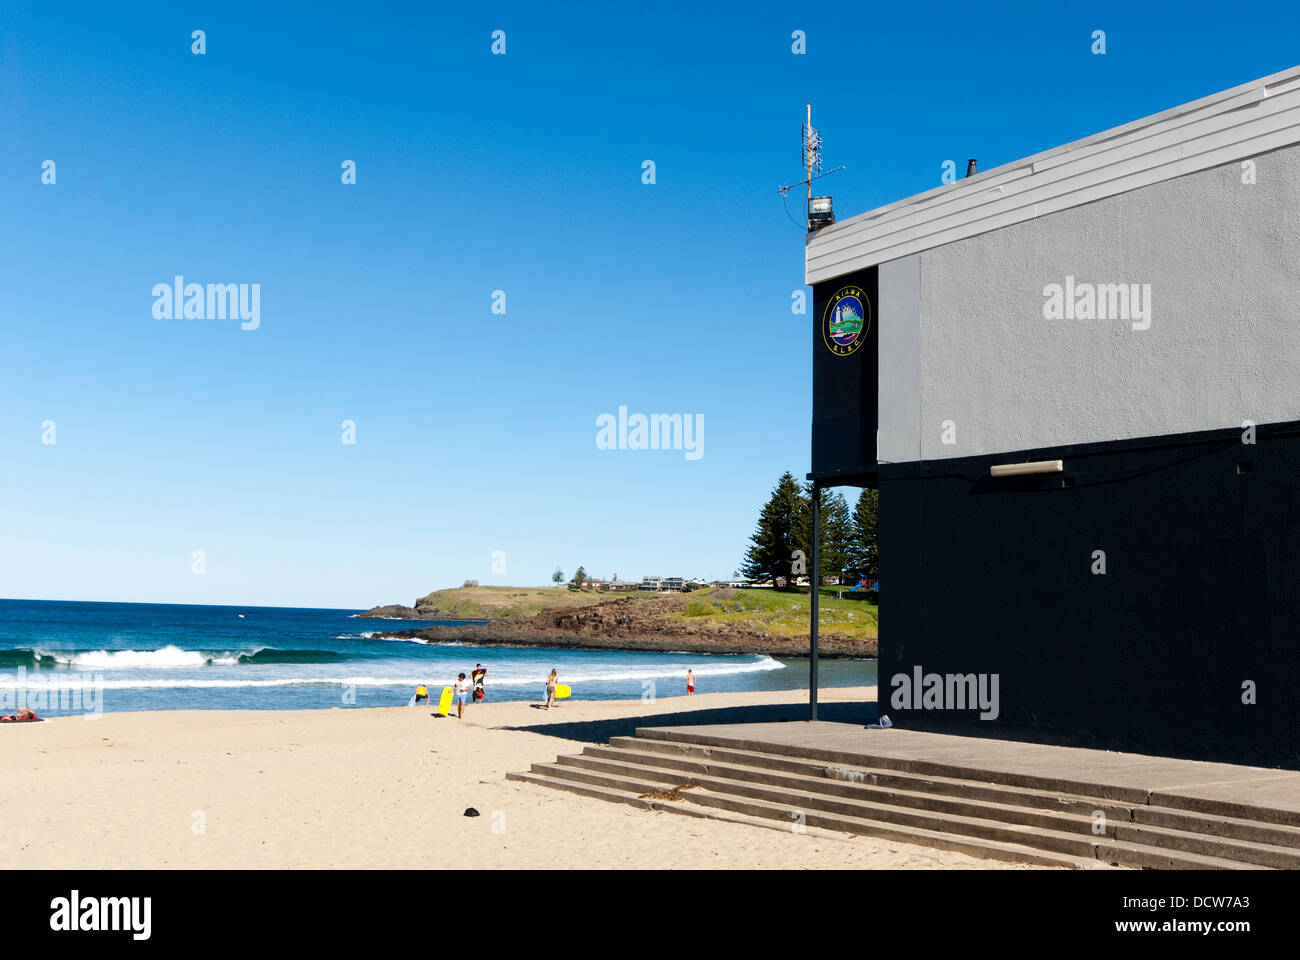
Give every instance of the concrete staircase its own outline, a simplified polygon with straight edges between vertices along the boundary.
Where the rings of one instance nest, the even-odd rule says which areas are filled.
[[[952,768],[941,776],[906,769],[907,764],[894,757],[863,755],[846,764],[728,745],[725,738],[652,727],[551,763],[536,763],[528,773],[510,773],[507,778],[649,809],[819,834],[828,832],[866,835],[1006,861],[1076,868],[1112,865],[1139,868],[1237,869],[1300,868],[1300,822],[1280,811],[1260,810],[1246,818],[1212,808],[1191,811],[1161,804],[1160,796],[1102,784],[1080,784],[1068,791],[1030,786],[1031,777]]]

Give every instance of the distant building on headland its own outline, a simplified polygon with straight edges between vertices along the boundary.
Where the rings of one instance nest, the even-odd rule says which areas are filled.
[[[589,578],[583,580],[580,586],[569,584],[571,589],[579,589],[616,592],[687,592],[712,587],[716,588],[723,587],[739,589],[761,586],[771,587],[771,582],[763,583],[754,583],[741,579],[711,581],[698,577],[689,578],[648,576],[639,581],[607,580]],[[797,582],[802,585],[808,584],[806,576]],[[785,580],[779,582],[784,587]]]
[[[700,578],[693,578],[688,581],[681,577],[667,577],[647,576],[642,579],[640,590],[648,592],[686,592],[708,586],[708,582]]]

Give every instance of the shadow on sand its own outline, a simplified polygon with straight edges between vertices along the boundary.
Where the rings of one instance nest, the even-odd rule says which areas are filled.
[[[633,736],[638,727],[654,727],[766,722],[803,721],[808,718],[808,705],[796,703],[726,707],[690,711],[640,712],[629,716],[590,721],[554,722],[533,725],[501,727],[510,730],[519,730],[590,743],[605,743],[612,737]],[[872,702],[834,702],[822,702],[819,706],[819,720],[825,721],[868,724],[877,720],[876,704]],[[653,711],[653,705],[645,704],[647,710]]]

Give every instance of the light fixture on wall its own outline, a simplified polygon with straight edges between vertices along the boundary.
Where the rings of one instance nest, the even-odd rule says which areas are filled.
[[[995,477],[1021,476],[1028,475],[1059,473],[1063,471],[1063,461],[1058,459],[1042,461],[995,465],[990,468],[990,476]]]
[[[809,197],[807,216],[808,228],[810,232],[834,223],[833,201],[831,196]]]

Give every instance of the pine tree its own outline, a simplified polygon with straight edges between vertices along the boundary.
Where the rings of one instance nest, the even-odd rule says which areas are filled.
[[[819,566],[821,579],[842,574],[851,564],[853,533],[847,502],[841,493],[830,494],[825,488],[821,492],[821,522],[819,550]],[[796,528],[797,548],[804,551],[807,558],[808,572],[811,583],[812,533],[812,487],[809,483],[803,490]]]
[[[859,574],[870,580],[879,579],[878,542],[879,538],[878,523],[878,491],[873,489],[862,489],[853,513],[852,529],[853,537],[852,565]]]
[[[550,578],[557,587],[564,581],[564,576],[559,566],[557,566]]]
[[[799,485],[799,497],[798,506],[793,525],[793,533],[794,547],[803,553],[805,558],[805,573],[809,572],[807,568],[811,563],[811,484],[804,483]]]
[[[787,471],[780,478],[768,502],[762,509],[755,533],[751,537],[741,571],[746,579],[757,581],[771,579],[775,588],[777,578],[786,578],[788,590],[793,587],[794,575],[792,571],[793,551],[799,547],[796,538],[803,497],[802,489],[791,473]]]
[[[821,547],[819,555],[819,565],[823,577],[834,576],[842,578],[844,571],[853,565],[852,559],[854,539],[852,522],[847,502],[842,493],[837,492],[823,501],[821,532]]]

